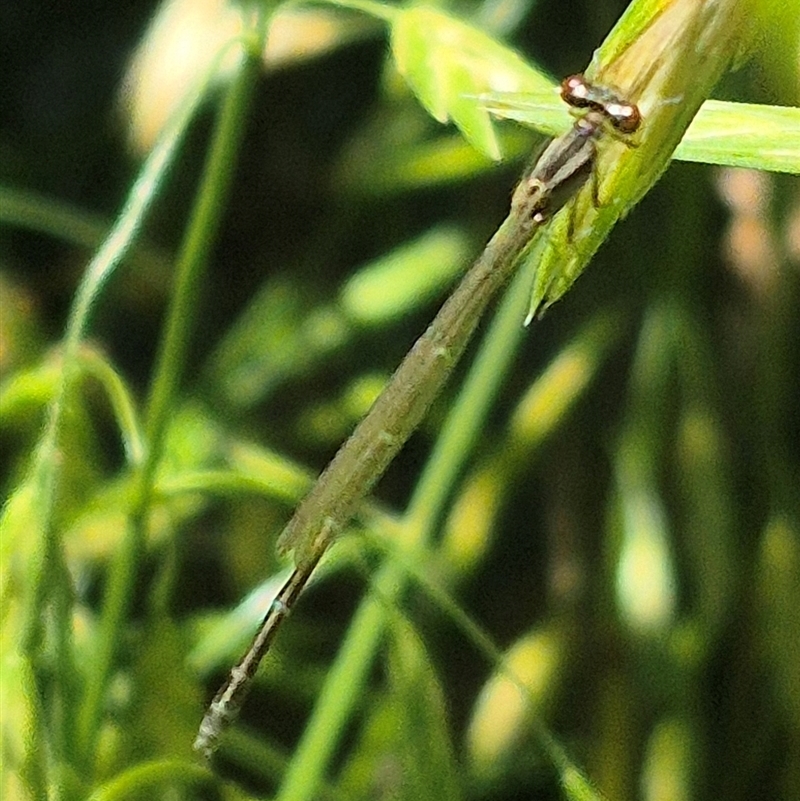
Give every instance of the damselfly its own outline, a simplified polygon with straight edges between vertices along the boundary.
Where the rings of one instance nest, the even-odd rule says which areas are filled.
[[[375,403],[320,476],[281,534],[278,548],[294,551],[296,568],[271,605],[251,645],[214,698],[203,719],[194,746],[208,758],[215,751],[221,733],[238,714],[258,665],[270,646],[279,627],[292,608],[335,535],[349,522],[357,506],[384,472],[416,428],[455,367],[490,300],[512,273],[516,262],[538,228],[564,207],[593,174],[597,141],[608,121],[618,133],[626,134],[624,116],[616,107],[616,96],[586,82],[589,100],[582,106],[589,110],[566,133],[552,141],[522,178],[513,195],[509,215],[426,330],[402,362]]]

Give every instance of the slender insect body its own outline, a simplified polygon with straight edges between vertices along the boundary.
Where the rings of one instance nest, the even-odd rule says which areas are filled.
[[[236,688],[246,681],[245,671],[237,665],[231,672],[229,681],[211,702],[199,728],[193,747],[207,759],[213,754],[217,747],[219,737],[224,730],[231,723],[238,713],[240,705],[235,702]]]
[[[207,710],[200,725],[193,747],[208,760],[216,750],[220,737],[224,731],[237,717],[249,689],[251,681],[263,657],[269,648],[281,623],[288,616],[322,556],[321,552],[309,562],[294,570],[271,604],[254,639],[245,655],[231,670],[228,678],[214,697]]]
[[[394,445],[396,441],[396,437],[389,431],[383,428],[378,435],[379,440],[384,443],[390,446]]]
[[[280,599],[276,597],[273,601],[269,608],[268,613],[275,615],[287,616],[289,610],[285,602]]]
[[[202,722],[194,746],[208,759],[214,752],[223,731],[236,718],[260,662],[336,534],[350,520],[361,500],[377,481],[420,422],[459,359],[490,300],[507,279],[536,229],[563,208],[595,173],[596,141],[607,128],[626,136],[638,129],[641,119],[638,109],[606,88],[589,83],[583,76],[571,76],[562,83],[562,98],[574,108],[587,110],[566,133],[552,141],[522,178],[513,193],[510,214],[391,378],[389,383],[296,510],[278,541],[279,550],[293,550],[297,567],[270,606],[251,645],[211,703]]]
[[[543,223],[561,209],[586,181],[591,173],[595,155],[593,136],[577,126],[580,120],[567,134],[551,142],[520,182],[512,198],[512,211],[529,221],[538,225]]]

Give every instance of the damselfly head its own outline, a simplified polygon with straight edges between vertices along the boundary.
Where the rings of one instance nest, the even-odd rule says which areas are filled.
[[[634,133],[639,127],[641,123],[641,115],[637,106],[627,102],[610,88],[589,82],[581,73],[567,77],[562,81],[560,93],[563,100],[569,105],[577,109],[587,109],[601,113],[618,133],[626,135]]]

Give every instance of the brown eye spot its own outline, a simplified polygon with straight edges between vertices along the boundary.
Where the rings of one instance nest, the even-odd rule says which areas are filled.
[[[581,108],[589,105],[588,94],[588,87],[583,76],[580,74],[569,76],[562,81],[561,86],[561,94],[562,100],[575,107]]]
[[[641,123],[641,115],[636,105],[624,106],[625,111],[624,116],[621,116],[615,126],[621,133],[629,134],[635,132],[639,127]]]

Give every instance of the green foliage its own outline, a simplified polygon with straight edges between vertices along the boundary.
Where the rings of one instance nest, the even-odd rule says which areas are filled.
[[[475,100],[477,95],[502,86],[508,91],[533,92],[547,88],[547,80],[515,54],[479,31],[429,7],[417,6],[398,13],[392,24],[392,49],[397,69],[432,116],[442,123],[452,119],[470,143],[491,158],[499,159],[501,154],[488,113]]]
[[[772,106],[709,100],[699,110],[674,153],[674,159],[685,161],[797,174],[800,170],[800,109],[792,107]],[[565,119],[563,106],[553,96],[550,89],[537,95],[508,93],[490,93],[485,96],[485,106],[496,116],[532,125],[547,133],[559,134],[572,122]]]
[[[573,293],[529,332],[521,327],[534,283],[536,308],[563,296],[617,221],[676,159],[800,173],[800,118],[797,108],[705,101],[683,137],[683,129],[726,63],[743,48],[738,14],[759,4],[713,3],[715,41],[672,34],[688,0],[634,4],[590,66],[625,86],[643,47],[663,68],[639,93],[648,126],[633,147],[609,140],[599,159],[599,210],[587,189],[531,249],[457,388],[438,406],[386,485],[388,501],[364,503],[357,536],[342,536],[264,666],[243,720],[223,743],[219,775],[198,763],[190,748],[205,702],[258,623],[288,568],[273,555],[275,537],[321,465],[367,407],[463,265],[504,213],[511,180],[492,174],[490,160],[531,147],[526,135],[492,121],[490,112],[556,135],[573,123],[549,77],[499,40],[488,5],[467,22],[435,8],[338,1],[335,15],[250,4],[204,23],[224,33],[216,49],[198,54],[196,81],[178,92],[169,120],[145,158],[114,223],[25,186],[1,188],[0,424],[4,438],[4,497],[0,533],[2,796],[11,799],[219,797],[450,799],[554,792],[567,799],[797,796],[800,702],[797,688],[800,528],[797,498],[797,279],[789,267],[797,190],[780,181],[731,215],[742,228],[727,244],[738,273],[717,265],[723,250],[699,171],[669,177],[657,203],[638,208]],[[338,163],[315,168],[300,126],[253,157],[251,120],[270,127],[281,110],[259,107],[258,70],[275,62],[267,31],[291,32],[345,60],[354,39],[373,34],[365,17],[387,26],[391,52],[370,113],[340,122]],[[55,292],[68,294],[78,249],[96,250],[77,283],[60,340],[36,313],[48,297],[20,231],[38,242],[48,236],[62,249]],[[139,372],[124,354],[131,316],[167,307],[155,359]],[[165,201],[188,165],[200,178],[178,224]],[[217,121],[202,160],[187,131],[209,106]],[[268,159],[273,185],[248,197],[244,179]],[[180,242],[173,259],[146,238],[158,238],[158,221]],[[365,76],[350,65],[325,84],[334,93]],[[179,29],[199,52],[206,40],[179,16]],[[284,106],[313,109],[311,83]],[[265,191],[280,196],[267,220],[259,209]],[[271,87],[295,72],[288,64],[263,80]],[[521,341],[532,340],[539,355],[517,361]],[[367,577],[367,590],[353,613],[354,582]],[[44,156],[15,144],[26,168]],[[663,52],[641,45],[656,25]],[[226,298],[255,275],[233,311]],[[238,255],[231,229],[248,241]]]

